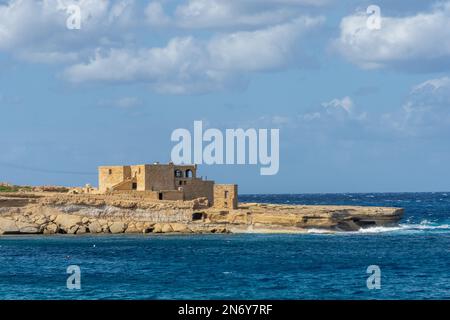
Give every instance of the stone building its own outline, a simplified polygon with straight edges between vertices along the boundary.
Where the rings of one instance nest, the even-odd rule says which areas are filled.
[[[155,200],[191,200],[203,197],[207,198],[210,205],[219,208],[235,209],[238,207],[237,194],[237,185],[226,185],[216,184],[211,180],[206,180],[201,177],[197,177],[197,165],[176,165],[172,163],[166,164],[153,163],[155,164],[132,165],[122,166],[100,166],[98,170],[99,174],[99,192],[104,193],[108,192],[129,193],[140,193]]]

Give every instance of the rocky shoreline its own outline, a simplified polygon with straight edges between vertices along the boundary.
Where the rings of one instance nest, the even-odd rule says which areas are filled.
[[[175,233],[304,233],[314,230],[325,232],[355,231],[364,228],[378,226],[396,225],[403,215],[403,209],[386,207],[336,206],[277,205],[253,203],[240,203],[237,210],[220,210],[208,207],[207,199],[202,198],[191,201],[153,201],[134,196],[113,194],[97,195],[82,194],[74,195],[55,192],[17,192],[13,193],[0,193],[0,235],[35,234],[49,235],[54,234],[117,234],[128,233],[133,234],[162,233],[166,234]]]

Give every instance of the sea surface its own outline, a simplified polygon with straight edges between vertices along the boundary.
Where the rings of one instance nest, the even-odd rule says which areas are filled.
[[[240,201],[285,204],[310,204],[392,206],[405,207],[405,216],[398,227],[378,228],[335,234],[323,234],[318,230],[302,235],[217,234],[207,235],[179,235],[19,236],[0,237],[0,299],[450,299],[450,192],[431,193],[320,194],[286,195],[240,195]],[[67,267],[74,264],[80,268],[80,289],[67,289]],[[367,267],[377,265],[381,272],[379,289],[369,289]],[[77,283],[70,279],[69,284]]]

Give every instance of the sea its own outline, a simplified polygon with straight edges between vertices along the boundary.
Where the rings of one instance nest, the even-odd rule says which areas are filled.
[[[312,230],[307,234],[216,234],[194,235],[102,235],[71,236],[67,235],[45,236],[0,236],[0,299],[242,299],[450,299],[450,192],[431,193],[288,194],[280,195],[242,195],[239,200],[243,202],[260,202],[278,204],[393,206],[405,208],[405,215],[399,225],[394,227],[375,227],[354,232],[327,234],[319,230]]]

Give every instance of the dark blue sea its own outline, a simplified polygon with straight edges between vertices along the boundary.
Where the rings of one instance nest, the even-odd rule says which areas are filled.
[[[374,228],[362,231],[337,234],[269,235],[248,234],[242,235],[186,235],[50,236],[12,236],[0,237],[0,299],[450,299],[450,192],[432,193],[325,194],[303,195],[248,195],[240,197],[240,201],[294,204],[310,204],[396,206],[405,208],[405,216],[398,227],[386,228]],[[70,264],[80,266],[80,290],[67,288],[67,268]],[[366,268],[371,265],[379,266],[380,272],[380,289],[368,289]]]

